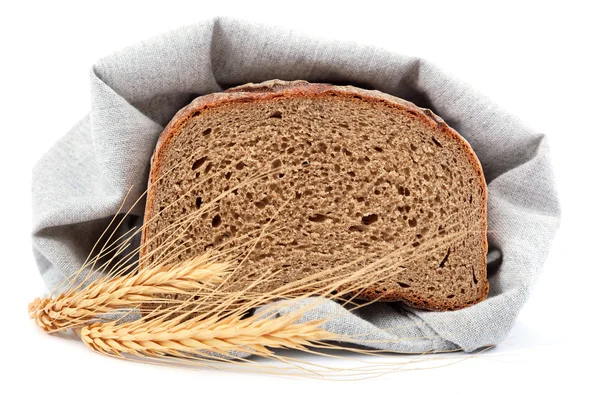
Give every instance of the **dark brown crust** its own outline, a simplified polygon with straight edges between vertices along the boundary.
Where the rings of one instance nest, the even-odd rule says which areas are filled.
[[[408,101],[374,90],[367,90],[349,86],[336,86],[328,84],[310,83],[306,81],[290,81],[272,80],[257,84],[251,83],[229,89],[225,91],[198,97],[176,114],[160,135],[151,162],[151,170],[149,178],[147,199],[145,213],[145,222],[149,219],[156,193],[153,186],[157,180],[162,159],[162,154],[184,125],[193,117],[209,108],[240,103],[249,103],[281,98],[314,98],[332,96],[355,98],[374,104],[379,103],[407,112],[463,147],[473,167],[479,176],[483,200],[482,214],[483,228],[482,242],[484,246],[484,254],[477,278],[481,283],[479,297],[472,302],[477,303],[487,298],[489,287],[486,264],[487,242],[487,188],[481,164],[468,142],[429,109],[423,109]],[[407,298],[405,293],[401,299],[394,292],[383,295],[367,291],[362,297],[384,301],[401,301],[412,307],[433,310],[449,310],[448,306],[430,302],[424,303],[422,299],[415,297]],[[148,225],[145,223],[142,235],[142,244],[146,240]],[[143,245],[140,251],[140,257],[144,257],[145,249]],[[463,308],[471,304],[464,304],[450,309]]]

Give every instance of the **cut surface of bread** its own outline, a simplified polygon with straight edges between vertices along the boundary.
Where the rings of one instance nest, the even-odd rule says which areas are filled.
[[[152,160],[141,252],[151,261],[157,251],[181,251],[175,259],[182,260],[212,249],[232,249],[248,239],[257,239],[238,270],[238,282],[253,282],[268,268],[277,270],[276,278],[255,286],[252,290],[263,291],[360,258],[375,261],[400,248],[418,252],[420,248],[430,247],[426,255],[398,266],[388,278],[375,284],[358,297],[366,300],[401,301],[413,307],[435,310],[456,310],[479,302],[487,297],[489,287],[486,275],[486,185],[480,164],[468,143],[432,112],[381,92],[343,86],[274,80],[257,84],[249,84],[198,98],[178,113],[163,131]],[[173,228],[173,223],[204,208],[208,211],[184,227]],[[444,243],[443,237],[462,232],[458,240]],[[169,242],[175,228],[183,231],[174,243]],[[437,241],[443,244],[437,246],[426,246]]]

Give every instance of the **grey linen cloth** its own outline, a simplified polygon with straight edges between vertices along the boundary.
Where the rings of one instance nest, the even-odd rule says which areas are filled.
[[[502,110],[480,94],[427,61],[378,48],[312,38],[297,33],[225,18],[215,18],[144,41],[98,61],[90,70],[92,109],[35,165],[33,173],[33,247],[39,270],[48,288],[52,291],[66,277],[78,269],[132,187],[125,203],[126,210],[146,189],[150,158],[160,132],[176,112],[196,97],[240,84],[275,79],[350,84],[369,89],[376,89],[408,100],[432,110],[467,139],[482,163],[489,189],[488,212],[490,253],[488,271],[491,288],[488,300],[458,311],[438,312],[418,310],[396,303],[375,304],[351,313],[334,302],[325,303],[305,314],[304,319],[332,316],[326,328],[340,334],[361,335],[364,345],[403,352],[418,352],[460,349],[470,352],[487,345],[497,344],[507,337],[540,272],[559,223],[560,210],[552,173],[547,139]],[[141,224],[143,216],[143,203],[133,208],[128,227]]]

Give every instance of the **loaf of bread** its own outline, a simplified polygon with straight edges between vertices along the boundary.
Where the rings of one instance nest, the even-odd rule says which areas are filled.
[[[265,291],[323,270],[351,262],[359,258],[377,260],[397,249],[406,248],[415,250],[453,233],[463,232],[459,240],[433,247],[424,257],[406,262],[385,279],[362,292],[359,297],[366,300],[401,301],[413,307],[435,310],[455,310],[477,303],[487,297],[489,287],[486,275],[486,184],[480,163],[468,143],[455,131],[429,110],[384,93],[347,86],[273,80],[257,84],[248,84],[198,98],[178,112],[162,133],[153,156],[147,198],[141,256],[147,261],[167,252],[179,261],[215,248],[226,251],[262,235],[245,257],[238,271],[238,281],[253,281],[267,268],[277,271],[275,278],[254,286],[252,290]],[[204,207],[207,211],[186,224],[176,223]],[[174,225],[180,230],[177,240],[172,242]],[[273,223],[273,230],[262,228]]]

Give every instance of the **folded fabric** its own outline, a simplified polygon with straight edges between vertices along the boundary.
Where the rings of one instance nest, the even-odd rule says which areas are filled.
[[[297,33],[225,18],[216,18],[144,41],[98,61],[90,70],[92,108],[39,162],[33,169],[33,249],[41,275],[50,291],[58,287],[64,279],[80,268],[93,246],[125,200],[124,211],[146,190],[150,158],[160,132],[176,112],[195,97],[249,82],[277,79],[346,84],[378,90],[406,99],[439,115],[468,141],[481,161],[488,186],[488,238],[491,250],[488,258],[489,298],[481,303],[458,311],[438,312],[416,310],[399,303],[379,303],[351,312],[332,302],[323,303],[306,314],[303,319],[330,317],[325,327],[335,333],[360,336],[366,346],[405,352],[417,352],[459,349],[470,352],[487,345],[497,344],[507,337],[540,272],[559,223],[560,210],[552,172],[547,139],[497,107],[491,101],[427,61],[377,48],[308,37]],[[134,207],[121,231],[142,224],[143,204]]]

